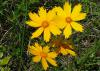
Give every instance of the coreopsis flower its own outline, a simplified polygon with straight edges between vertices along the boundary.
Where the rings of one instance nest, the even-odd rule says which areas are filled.
[[[73,47],[71,43],[70,44],[68,40],[67,42],[60,40],[62,39],[57,39],[59,40],[56,40],[52,42],[53,46],[53,47],[57,47],[56,52],[57,54],[62,53],[60,54],[66,55],[71,54],[69,55],[76,56],[77,55],[73,48]]]
[[[37,62],[41,61],[42,63],[43,68],[44,68],[46,71],[48,67],[49,67],[47,62],[49,62],[51,65],[56,66],[57,66],[56,61],[54,60],[57,56],[56,52],[50,52],[49,48],[50,47],[46,46],[42,48],[38,43],[35,43],[35,46],[29,46],[29,50],[28,48],[29,53],[30,53],[36,57],[33,57],[33,62]]]
[[[64,55],[71,54],[69,55],[76,56],[75,50],[74,52],[73,49],[71,45],[63,46],[64,45],[60,46],[60,48],[59,52],[63,54]]]
[[[38,13],[38,14],[30,12],[29,15],[29,16],[31,20],[27,21],[26,20],[26,24],[27,24],[32,27],[39,28],[34,32],[32,33],[32,37],[30,38],[35,38],[39,37],[44,31],[44,39],[47,43],[49,41],[51,37],[51,33],[54,35],[60,35],[61,31],[60,30],[55,24],[56,24],[53,20],[56,14],[55,13],[53,10],[49,10],[47,13],[46,9],[45,9],[42,7],[40,7]]]
[[[78,22],[76,22],[84,19],[85,19],[86,15],[86,13],[83,13],[81,12],[82,6],[81,4],[76,5],[73,9],[73,11],[71,8],[71,4],[68,3],[70,2],[66,2],[64,6],[63,5],[63,9],[60,7],[55,7],[54,9],[57,13],[57,18],[54,20],[58,23],[58,27],[63,28],[64,28],[63,34],[65,35],[65,38],[69,38],[69,37],[72,33],[72,27],[75,31],[82,32],[83,32],[83,26]],[[70,11],[72,10],[72,12]]]

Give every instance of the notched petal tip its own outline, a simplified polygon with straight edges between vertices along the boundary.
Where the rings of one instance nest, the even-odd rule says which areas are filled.
[[[65,28],[63,32],[63,33],[65,36],[65,38],[69,38],[72,34],[72,28],[69,23]]]
[[[46,59],[42,58],[42,65],[45,71],[46,69],[47,71],[48,66],[49,67],[47,62]]]
[[[59,6],[58,7],[56,6],[52,9],[56,12],[60,12],[58,11],[63,9]]]
[[[68,2],[69,1],[65,2],[64,6],[68,5],[69,7],[70,3]]]
[[[45,10],[44,6],[40,7],[39,6],[39,10],[42,10],[40,9]]]
[[[74,30],[78,32],[83,32],[83,30],[84,30],[82,25],[80,23],[76,22],[72,22],[71,25]]]
[[[34,13],[32,13],[31,10],[28,14],[30,18]]]
[[[81,8],[83,6],[81,5],[83,4],[79,3],[74,6],[76,6]]]
[[[40,7],[39,8],[39,12],[44,11],[46,12],[46,8],[45,10],[44,6]]]

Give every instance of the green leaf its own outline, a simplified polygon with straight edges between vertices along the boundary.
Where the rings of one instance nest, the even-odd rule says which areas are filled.
[[[0,58],[2,58],[3,54],[3,52],[0,52]]]
[[[0,71],[10,71],[10,68],[8,67],[0,67]]]
[[[4,67],[1,67],[0,70],[3,71],[4,71]]]
[[[100,39],[99,41],[95,41],[92,47],[91,47],[87,49],[86,48],[85,54],[84,52],[78,60],[77,58],[77,63],[79,64],[83,64],[84,63],[91,57],[93,57],[93,54],[96,53],[97,49],[98,51],[99,49],[100,44],[99,46],[100,42]]]
[[[11,56],[8,56],[6,57],[1,60],[0,61],[0,65],[4,65],[8,64],[9,60],[10,60]]]

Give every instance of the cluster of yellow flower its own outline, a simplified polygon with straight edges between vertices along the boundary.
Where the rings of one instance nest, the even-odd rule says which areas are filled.
[[[44,33],[43,37],[45,42],[49,42],[51,39],[51,32],[54,35],[59,35],[63,34],[65,37],[65,39],[70,37],[72,33],[72,28],[76,31],[82,32],[84,30],[82,25],[81,25],[76,21],[79,21],[83,19],[85,19],[86,15],[86,13],[82,13],[81,10],[82,6],[81,4],[77,4],[73,9],[72,11],[71,6],[72,5],[68,2],[66,2],[63,7],[64,8],[59,7],[55,7],[51,10],[47,11],[44,7],[40,7],[38,13],[38,14],[30,12],[29,15],[30,20],[25,22],[27,23],[25,24],[27,24],[32,27],[39,28],[34,32],[33,32],[31,37],[32,39],[35,38],[39,37],[42,33]],[[58,46],[59,43],[60,44],[59,46],[59,50],[58,52],[54,51],[50,51],[49,46],[46,46],[42,48],[38,43],[35,43],[34,47],[33,45],[31,46],[29,45],[28,49],[29,53],[33,54],[34,55],[36,56],[34,58],[33,56],[33,61],[35,62],[39,62],[41,59],[42,64],[44,69],[47,70],[48,66],[47,61],[54,66],[57,66],[56,61],[54,60],[60,52],[61,53],[64,55],[69,54],[73,56],[76,56],[76,54],[73,50],[72,45],[68,44],[66,45],[60,41],[56,42]]]

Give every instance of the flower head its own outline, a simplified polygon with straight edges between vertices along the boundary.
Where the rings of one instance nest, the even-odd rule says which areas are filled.
[[[60,53],[64,55],[71,54],[69,55],[76,56],[77,55],[74,50],[72,45],[68,40],[67,42],[60,40],[56,40],[51,43],[54,45],[52,46],[57,47],[56,53],[57,51],[58,55]]]
[[[26,25],[27,24],[32,27],[36,27],[34,28],[38,27],[38,29],[34,32],[32,33],[32,37],[30,38],[34,38],[39,37],[44,31],[44,39],[47,43],[49,41],[51,37],[51,33],[55,35],[60,35],[61,31],[60,30],[55,24],[56,24],[53,20],[56,14],[55,13],[53,10],[49,10],[47,13],[46,9],[45,9],[42,7],[40,7],[38,13],[38,14],[30,12],[29,15],[29,16],[31,20],[30,21],[26,21]]]
[[[63,7],[63,9],[60,7],[55,7],[54,9],[57,13],[57,18],[54,20],[58,23],[58,27],[63,28],[64,28],[64,32],[63,33],[65,36],[65,38],[69,38],[69,37],[72,33],[72,28],[77,31],[82,32],[83,30],[83,26],[78,23],[77,21],[79,21],[85,19],[86,15],[86,13],[82,13],[81,11],[82,5],[80,4],[76,5],[73,9],[73,11],[71,8],[71,3],[70,5],[67,1]],[[72,12],[70,11],[72,10]]]
[[[75,50],[74,52],[73,49],[71,45],[63,46],[63,44],[60,48],[59,52],[63,54],[64,55],[71,54],[69,55],[76,56]]]
[[[50,52],[49,48],[50,47],[46,46],[42,48],[38,43],[35,43],[35,46],[29,46],[29,47],[28,51],[33,55],[36,57],[33,57],[33,61],[35,62],[39,62],[41,60],[43,68],[46,70],[47,70],[48,66],[49,68],[47,61],[54,66],[57,66],[56,61],[53,59],[57,57],[57,54],[54,52]]]

